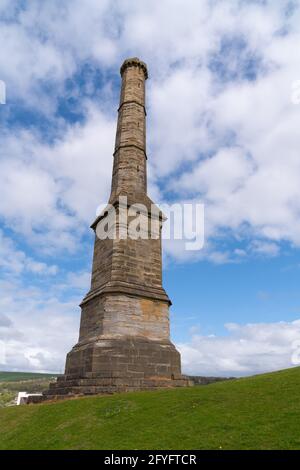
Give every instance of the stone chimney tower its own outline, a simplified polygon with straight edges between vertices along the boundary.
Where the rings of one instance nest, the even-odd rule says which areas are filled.
[[[118,120],[116,137],[114,155],[114,160],[111,199],[120,193],[124,193],[128,196],[142,195],[147,193],[146,160],[147,160],[146,151],[146,121],[145,98],[145,81],[148,77],[146,64],[136,58],[125,60],[120,70],[122,78],[122,84],[118,114]]]
[[[46,395],[110,393],[116,391],[125,391],[189,385],[188,380],[181,375],[180,355],[170,340],[169,321],[169,307],[171,303],[162,285],[161,232],[163,216],[147,195],[146,115],[145,104],[145,82],[148,77],[146,64],[137,58],[132,58],[124,61],[120,69],[122,80],[114,156],[111,193],[108,207],[113,207],[117,216],[111,230],[115,235],[104,239],[97,236],[99,224],[106,225],[109,215],[109,208],[105,209],[91,226],[95,232],[95,241],[91,285],[90,290],[81,303],[82,312],[78,344],[67,354],[65,374],[52,384]],[[121,237],[120,227],[124,229],[121,220],[121,210],[128,217],[128,221],[132,220],[132,206],[139,208],[140,215],[147,224],[147,228],[139,238],[131,237],[127,225]],[[154,237],[150,235],[150,222],[155,219],[157,230]]]

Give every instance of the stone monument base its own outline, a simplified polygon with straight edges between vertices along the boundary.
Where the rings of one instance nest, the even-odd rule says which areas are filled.
[[[187,386],[193,385],[193,382],[181,374],[180,365],[180,355],[173,344],[169,341],[159,342],[137,337],[104,338],[86,343],[78,343],[67,356],[65,375],[58,377],[56,382],[50,384],[49,390],[43,393],[48,398],[73,396],[80,395],[109,394],[113,393]]]

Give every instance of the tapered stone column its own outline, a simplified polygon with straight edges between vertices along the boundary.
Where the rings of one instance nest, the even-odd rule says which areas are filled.
[[[109,203],[116,209],[116,228],[121,226],[121,211],[125,211],[130,221],[130,212],[129,207],[133,204],[143,204],[143,219],[149,223],[146,230],[150,236],[151,220],[155,222],[156,236],[139,238],[123,237],[117,229],[115,238],[100,239],[97,235],[97,227],[107,221],[108,213],[106,209],[91,225],[95,232],[95,240],[91,284],[90,290],[81,303],[82,312],[78,342],[67,355],[65,373],[56,383],[52,384],[46,395],[89,394],[148,389],[160,387],[185,386],[190,383],[181,374],[180,355],[170,340],[169,317],[169,307],[171,303],[162,285],[161,229],[163,221],[163,215],[147,196],[147,177],[145,84],[148,74],[146,64],[136,58],[126,59],[121,68],[122,83],[118,113],[118,120],[115,145],[111,192]]]

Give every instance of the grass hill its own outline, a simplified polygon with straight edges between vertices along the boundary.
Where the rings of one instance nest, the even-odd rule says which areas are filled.
[[[16,372],[0,372],[0,408],[4,407],[9,406],[14,403],[14,399],[19,391],[25,391],[33,393],[40,392],[48,388],[50,382],[55,376],[55,374],[42,374],[38,373]]]
[[[58,375],[58,374],[35,373],[27,372],[12,372],[0,371],[0,382],[15,382],[31,380],[38,379],[50,379]]]
[[[247,449],[300,449],[300,367],[279,372],[185,389],[175,389],[152,392],[142,392],[74,399],[44,404],[5,408],[0,410],[0,449]]]

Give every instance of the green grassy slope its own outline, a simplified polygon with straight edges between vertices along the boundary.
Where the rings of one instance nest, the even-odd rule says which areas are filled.
[[[193,388],[122,394],[70,400],[52,403],[0,409],[0,449],[221,449],[300,449],[300,369],[296,368],[269,374]]]
[[[10,382],[21,381],[37,379],[49,378],[54,377],[59,374],[47,374],[41,373],[19,372],[10,372],[0,371],[0,382]]]
[[[0,408],[4,407],[9,406],[14,403],[14,399],[19,391],[26,391],[32,393],[41,392],[49,387],[49,382],[56,376],[53,374],[27,373],[21,372],[0,372]]]

